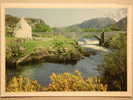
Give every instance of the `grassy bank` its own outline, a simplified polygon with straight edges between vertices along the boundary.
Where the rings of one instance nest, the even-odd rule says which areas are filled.
[[[78,45],[76,41],[69,38],[67,38],[61,35],[57,35],[55,36],[39,38],[34,38],[31,40],[22,39],[20,38],[6,37],[6,56],[7,66],[10,65],[10,66],[13,65],[13,66],[17,64],[18,65],[37,63],[46,61],[53,62],[57,62],[64,63],[70,61],[76,61],[80,59],[84,56],[82,48]]]

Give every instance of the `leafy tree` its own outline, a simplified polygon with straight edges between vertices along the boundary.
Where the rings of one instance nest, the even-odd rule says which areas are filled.
[[[120,33],[122,34],[117,34],[116,36],[112,38],[112,40],[110,44],[110,46],[113,50],[113,51],[105,55],[103,64],[99,65],[98,70],[99,71],[101,75],[103,80],[102,81],[103,83],[108,84],[108,90],[112,90],[112,91],[116,90],[121,91],[126,91],[127,89],[127,52],[126,45],[127,47],[126,38],[126,34],[124,34]]]
[[[34,28],[32,29],[34,33],[35,32],[51,32],[51,29],[48,25],[44,24],[36,24]]]
[[[114,35],[111,40],[109,44],[109,47],[113,49],[118,49],[118,50],[122,48],[125,48],[126,50],[126,45],[127,43],[126,42],[127,38],[125,33],[121,33]]]

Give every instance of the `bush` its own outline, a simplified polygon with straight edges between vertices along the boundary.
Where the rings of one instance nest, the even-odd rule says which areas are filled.
[[[104,47],[106,47],[112,49],[119,49],[123,47],[123,45],[127,45],[125,43],[127,43],[122,41],[124,41],[126,40],[126,34],[124,33],[118,33],[110,37],[105,40]],[[124,42],[122,43],[120,42]]]
[[[18,58],[16,57],[21,57],[23,54],[24,47],[22,47],[22,41],[20,40],[15,40],[15,42],[11,43],[10,42],[10,46],[7,46],[6,50],[7,54],[6,52],[7,55],[10,53],[11,55],[10,56],[13,57]],[[7,57],[8,57],[8,56],[7,56]]]
[[[120,31],[121,29],[117,26],[114,24],[115,25],[111,25],[109,28],[113,31]]]
[[[126,35],[124,34],[120,34],[116,35],[112,40],[111,46],[113,49],[113,51],[105,55],[103,64],[99,65],[98,70],[103,78],[102,82],[106,84],[108,84],[108,90],[115,91],[113,90],[118,91],[126,91],[127,89],[127,52]]]
[[[111,40],[109,46],[110,48],[115,49],[120,49],[125,47],[126,45],[126,37],[127,39],[126,35],[128,34],[120,33],[115,35],[114,35]]]
[[[6,91],[9,92],[24,92],[41,91],[107,91],[107,85],[103,85],[101,82],[101,79],[97,77],[93,78],[94,77],[90,78],[86,78],[86,79],[82,77],[80,72],[79,71],[75,71],[75,73],[73,74],[66,72],[65,72],[61,74],[57,74],[53,73],[54,74],[50,75],[51,81],[47,87],[46,86],[42,86],[35,80],[31,80],[28,78],[19,76],[17,77],[13,76],[15,77],[13,77],[9,80],[8,81],[6,85]]]
[[[13,36],[14,26],[13,25],[11,26],[6,26],[5,32],[6,30],[6,36],[9,37]]]
[[[48,25],[44,24],[36,24],[34,28],[31,30],[34,32],[51,32],[52,30]]]
[[[8,39],[6,42],[6,66],[9,66],[14,67],[16,63],[15,63],[17,59],[18,59],[23,56],[24,56],[25,47],[22,46],[22,45],[25,40],[23,39],[10,39],[12,40]]]
[[[50,76],[51,82],[46,89],[46,91],[106,91],[107,89],[107,85],[103,85],[100,81],[100,78],[91,78],[85,79],[82,77],[80,72],[79,71],[75,71],[75,73],[73,74],[65,72],[65,73],[60,74],[56,74],[54,73]]]
[[[6,91],[9,92],[28,92],[37,91],[41,91],[43,88],[41,85],[40,86],[36,80],[31,80],[27,78],[23,77],[19,77],[21,76],[17,77],[13,77],[6,85]]]
[[[71,61],[71,62],[75,61],[75,62],[80,59],[81,59],[82,55],[81,49],[79,45],[78,45],[76,41],[69,38],[67,38],[61,35],[56,35],[56,36],[48,40],[28,40],[8,37],[6,41],[7,45],[6,46],[6,64],[7,66],[11,66],[14,67],[19,65],[17,64],[32,64],[33,62],[36,63],[47,61],[48,62],[55,62],[66,63],[67,61]],[[38,49],[36,52],[35,51],[37,47]],[[41,49],[39,49],[39,48],[43,48]],[[48,52],[47,54],[45,53]],[[41,52],[41,56],[40,54]]]

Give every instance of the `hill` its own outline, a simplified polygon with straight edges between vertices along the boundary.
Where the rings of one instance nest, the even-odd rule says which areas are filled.
[[[88,20],[85,21],[79,24],[73,25],[69,27],[73,27],[86,28],[95,28],[100,29],[104,27],[115,23],[115,20],[112,19],[107,17],[99,17],[101,18],[96,18]]]
[[[127,17],[125,17],[121,19],[120,20],[113,24],[108,26],[109,27],[113,30],[119,30],[126,31],[127,29]]]

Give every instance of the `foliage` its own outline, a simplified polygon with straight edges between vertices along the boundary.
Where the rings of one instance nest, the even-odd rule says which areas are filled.
[[[28,51],[29,49],[29,52],[32,52],[33,49],[38,47],[42,47],[55,50],[61,49],[70,48],[74,47],[76,43],[74,40],[67,38],[61,35],[52,35],[50,36],[51,35],[47,36],[50,38],[46,41],[44,37],[44,40],[29,40],[24,43],[26,44],[22,44],[27,48]]]
[[[8,36],[12,36],[14,29],[15,25],[19,20],[19,19],[10,15],[6,15],[5,19],[5,23],[6,27],[4,28],[6,28],[5,32],[6,30],[6,35]]]
[[[126,33],[117,33],[113,35],[108,37],[109,38],[106,38],[104,45],[104,47],[111,49],[119,49],[123,47],[123,45],[126,45],[125,43],[127,42],[124,42],[124,44],[120,42],[122,41],[125,41],[126,40]]]
[[[7,37],[6,39],[7,53],[9,52],[13,52],[17,54],[15,55],[19,57],[21,54],[21,51],[20,51],[22,48],[26,50],[22,52],[23,53],[28,54],[26,53],[30,53],[32,52],[34,48],[40,47],[49,48],[54,48],[52,49],[62,47],[64,47],[62,48],[69,47],[67,48],[76,47],[76,41],[73,40],[65,37],[61,35],[52,36],[54,35],[50,36],[52,37],[48,36],[50,37],[47,41],[47,39],[46,37],[46,41],[44,37],[43,40],[27,40],[19,38],[17,38],[9,37],[11,38]]]
[[[113,31],[120,31],[122,29],[118,28],[119,27],[115,24],[112,25],[108,27],[108,28]]]
[[[14,26],[12,25],[10,26],[6,26],[6,31],[5,29],[6,33],[6,36],[10,37],[14,35],[12,34],[14,30]]]
[[[113,31],[110,27],[107,27],[103,28],[104,32],[112,32]]]
[[[54,37],[56,35],[54,33],[50,32],[46,33],[48,32],[33,32],[32,36],[33,34],[33,37],[37,37],[50,38]],[[57,36],[59,35],[57,34],[56,34]]]
[[[100,78],[89,78],[85,79],[82,77],[80,72],[79,71],[75,71],[75,73],[73,74],[66,72],[65,72],[61,74],[57,74],[53,73],[50,77],[51,78],[51,82],[46,89],[48,91],[106,91],[107,89],[107,85],[103,85],[100,81]]]
[[[23,52],[25,49],[22,45],[25,40],[23,39],[17,39],[9,40],[12,38],[8,38],[8,40],[6,42],[6,59],[8,60],[12,60],[16,58],[18,58],[22,56],[23,56],[24,52]]]
[[[15,76],[13,77],[9,80],[8,81],[6,85],[6,91],[9,92],[26,92],[43,91],[107,91],[107,85],[103,85],[101,82],[101,79],[97,77],[93,77],[87,78],[86,79],[82,77],[80,72],[79,71],[75,71],[75,73],[73,74],[66,72],[65,72],[61,74],[56,74],[54,73],[50,75],[51,81],[48,86],[43,86],[39,84],[36,80],[32,80],[28,78],[20,76],[16,77]]]
[[[103,78],[102,82],[106,84],[108,84],[108,90],[112,90],[125,91],[127,90],[127,52],[126,45],[127,47],[126,40],[126,35],[124,34],[119,34],[114,37],[113,38],[111,42],[111,46],[113,49],[113,51],[105,55],[103,64],[101,64],[98,68],[98,70],[101,74]]]
[[[51,29],[50,26],[47,25],[43,20],[39,19],[29,18],[25,18],[25,19],[32,28],[32,31],[35,32],[51,32],[52,31],[52,27]],[[14,32],[14,29],[17,23],[19,22],[20,18],[14,16],[8,15],[6,15],[5,18],[6,31],[6,35],[8,36],[12,36]]]
[[[78,45],[76,41],[69,38],[67,38],[61,35],[56,35],[49,38],[41,38],[41,40],[30,40],[14,38],[10,37],[6,38],[7,42],[6,49],[6,60],[7,66],[11,66],[12,65],[13,67],[20,64],[26,64],[39,63],[40,61],[43,62],[43,61],[54,62],[66,63],[68,61],[76,61],[80,59],[81,59],[82,55],[82,49]],[[40,48],[42,49],[39,49]]]
[[[50,27],[48,25],[44,24],[36,24],[34,28],[31,30],[34,32],[51,32],[52,31]]]
[[[7,37],[9,38],[6,40],[6,66],[14,67],[15,64],[16,66],[16,62],[17,60],[25,55],[26,48],[22,45],[25,41],[24,39],[17,39],[13,38],[13,40],[11,37]]]
[[[115,49],[120,49],[124,47],[125,45],[126,47],[126,37],[127,39],[126,34],[122,33],[117,33],[119,34],[114,35],[111,40],[109,46],[110,48]]]
[[[31,80],[25,77],[20,77],[22,76],[16,77],[14,76],[11,80],[7,82],[6,87],[6,91],[9,92],[26,92],[41,91],[43,88],[41,85],[40,86],[36,80]]]

